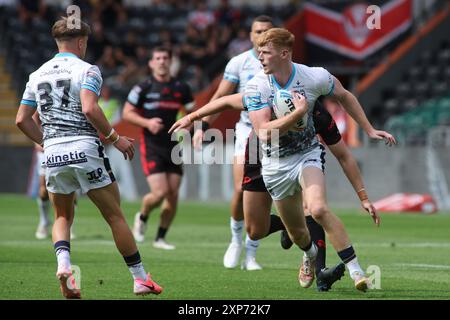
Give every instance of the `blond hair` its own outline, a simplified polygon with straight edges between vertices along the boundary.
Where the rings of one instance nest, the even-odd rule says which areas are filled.
[[[58,41],[68,41],[75,38],[79,37],[88,36],[91,32],[90,26],[86,23],[78,19],[74,18],[70,21],[67,17],[62,17],[61,19],[55,22],[52,28],[52,37]]]
[[[295,36],[290,32],[286,29],[282,28],[273,28],[266,31],[259,36],[255,44],[259,47],[267,46],[270,42],[276,49],[288,49],[292,52],[294,46]]]

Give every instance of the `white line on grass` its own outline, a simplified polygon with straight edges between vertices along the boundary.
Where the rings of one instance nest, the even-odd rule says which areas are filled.
[[[396,263],[395,266],[408,267],[427,268],[427,269],[431,268],[436,269],[450,270],[450,265],[443,265],[425,264],[419,264],[401,263]]]
[[[427,242],[409,243],[387,242],[360,243],[356,242],[353,246],[362,247],[396,247],[417,248],[429,248],[427,247],[436,248],[450,248],[450,243],[448,242]]]
[[[450,242],[425,242],[409,243],[387,242],[373,242],[369,243],[365,242],[356,242],[352,245],[356,247],[375,247],[412,248],[450,248]],[[38,240],[8,240],[6,241],[0,241],[0,245],[9,246],[37,246],[48,245],[53,246],[50,240],[46,241]],[[84,246],[100,245],[111,246],[115,245],[114,241],[110,240],[89,240],[79,239],[71,241],[77,245]],[[209,247],[214,248],[226,246],[226,243],[212,242],[205,242],[191,242],[192,246],[208,248]],[[279,247],[279,244],[275,243],[268,243],[263,244],[267,247]],[[140,244],[140,246],[151,245],[148,243]]]

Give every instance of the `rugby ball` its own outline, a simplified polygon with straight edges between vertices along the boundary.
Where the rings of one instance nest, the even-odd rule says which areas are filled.
[[[294,111],[295,109],[291,92],[284,90],[278,90],[275,94],[273,102],[273,109],[276,116],[278,118],[284,117]],[[295,131],[301,131],[305,129],[307,125],[308,117],[308,112],[306,112],[304,116],[300,119],[297,122],[290,130]]]

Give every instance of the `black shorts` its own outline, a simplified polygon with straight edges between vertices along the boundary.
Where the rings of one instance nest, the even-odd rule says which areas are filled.
[[[144,173],[147,176],[158,173],[174,173],[180,175],[184,174],[183,173],[182,165],[173,163],[171,156],[171,148],[164,148],[153,146],[150,144],[141,143],[141,162]]]
[[[253,131],[250,134],[246,144],[245,157],[244,172],[242,184],[242,191],[263,192],[267,192],[261,173],[260,150],[259,145],[259,141]]]
[[[267,192],[267,190],[262,177],[261,172],[261,164],[244,164],[244,174],[242,184],[242,191],[261,192]]]

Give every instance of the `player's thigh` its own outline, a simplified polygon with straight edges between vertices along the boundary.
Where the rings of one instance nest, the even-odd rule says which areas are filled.
[[[242,192],[242,183],[243,179],[244,171],[245,156],[240,155],[238,156],[234,156],[233,167],[233,174],[234,188],[235,192]]]
[[[183,176],[177,173],[167,173],[167,177],[168,181],[169,189],[171,193],[176,192],[178,192],[179,189],[181,184],[182,177]]]
[[[73,219],[74,209],[75,192],[69,193],[70,194],[65,194],[53,193],[49,192],[49,197],[54,207],[54,210],[56,217],[64,217],[70,220]]]
[[[121,216],[122,212],[120,208],[120,196],[118,187],[117,182],[114,182],[104,187],[88,190],[87,194],[90,199],[96,206],[100,211],[105,218],[113,216]]]
[[[258,232],[259,231],[268,231],[270,224],[270,216],[272,204],[272,199],[268,192],[263,192],[243,191],[243,204],[245,224],[252,229],[254,229]]]
[[[168,176],[166,172],[161,172],[157,173],[151,174],[147,177],[147,182],[149,186],[150,190],[150,192],[157,195],[161,197],[165,197],[169,191],[169,183]]]
[[[179,190],[181,183],[182,176],[180,174],[176,173],[168,173],[167,176],[169,188],[168,193],[166,197],[167,201],[172,202],[177,202],[178,198]]]
[[[317,207],[327,207],[326,196],[326,186],[325,177],[323,173],[320,169],[316,167],[311,166],[303,169],[302,174],[299,178],[301,187],[302,187],[304,200],[304,206],[310,211]]]
[[[295,192],[292,196],[288,196],[280,200],[275,200],[274,203],[276,207],[281,219],[291,235],[296,230],[301,230],[305,228],[305,221],[303,213],[301,192]]]

